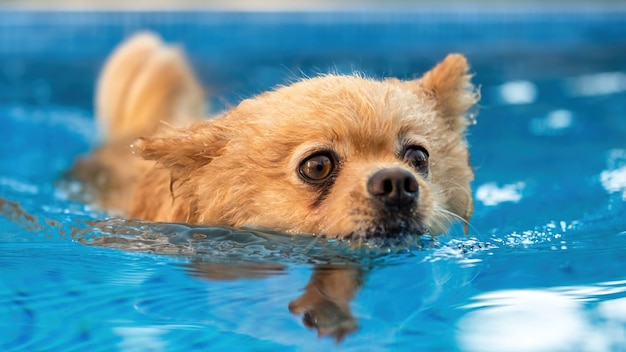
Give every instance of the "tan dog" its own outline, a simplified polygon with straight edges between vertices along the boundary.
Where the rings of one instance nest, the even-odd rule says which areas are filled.
[[[98,85],[97,116],[106,137],[103,146],[75,164],[73,175],[94,189],[96,203],[110,209],[119,209],[129,216],[154,221],[181,222],[265,228],[291,233],[321,234],[331,237],[363,239],[374,236],[391,236],[401,233],[443,233],[456,218],[467,222],[474,209],[469,183],[473,180],[464,134],[468,121],[464,114],[479,99],[469,77],[467,62],[461,54],[451,55],[419,79],[408,81],[389,79],[379,81],[355,75],[327,75],[303,80],[244,101],[234,108],[210,120],[202,120],[202,92],[183,56],[175,49],[166,46],[154,35],[143,33],[133,37],[116,50],[106,64]]]

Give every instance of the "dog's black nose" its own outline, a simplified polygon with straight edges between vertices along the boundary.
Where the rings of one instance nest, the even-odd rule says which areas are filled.
[[[389,168],[380,170],[374,173],[370,178],[367,184],[368,192],[377,199],[383,202],[386,206],[399,208],[411,205],[417,200],[419,187],[415,176],[407,170],[400,168]]]

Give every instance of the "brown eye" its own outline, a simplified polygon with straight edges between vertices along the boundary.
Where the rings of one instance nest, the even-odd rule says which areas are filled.
[[[323,181],[329,177],[332,173],[334,168],[334,164],[333,160],[329,155],[325,154],[318,154],[310,157],[306,159],[300,164],[299,171],[300,175],[307,181],[316,182]]]
[[[427,151],[423,148],[418,146],[410,146],[405,150],[404,155],[404,160],[407,162],[419,172],[426,177],[428,174],[428,161],[429,155]]]

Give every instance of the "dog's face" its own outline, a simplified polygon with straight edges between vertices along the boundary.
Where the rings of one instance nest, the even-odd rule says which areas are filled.
[[[200,223],[259,227],[294,233],[324,234],[329,237],[349,237],[386,236],[401,233],[443,233],[454,218],[469,219],[473,209],[470,185],[473,176],[463,135],[467,124],[464,114],[478,99],[469,81],[466,59],[459,55],[451,55],[420,79],[409,81],[389,80],[377,81],[354,76],[330,75],[304,80],[245,101],[219,118],[198,123],[186,129],[140,140],[137,145],[145,159],[154,160],[171,171],[174,212],[186,215],[181,220]]]

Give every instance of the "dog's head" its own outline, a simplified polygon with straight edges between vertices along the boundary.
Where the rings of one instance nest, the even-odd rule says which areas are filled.
[[[378,81],[356,76],[328,75],[304,80],[242,102],[219,118],[198,123],[188,128],[139,140],[138,147],[145,159],[154,160],[171,171],[175,212],[186,215],[180,221],[237,226],[253,226],[295,233],[323,234],[329,237],[367,236],[385,236],[401,232],[434,234],[444,232],[454,219],[468,220],[474,209],[469,183],[474,178],[464,137],[468,121],[464,115],[477,100],[477,94],[471,84],[466,59],[460,55],[451,55],[418,80],[405,81],[394,79]]]

